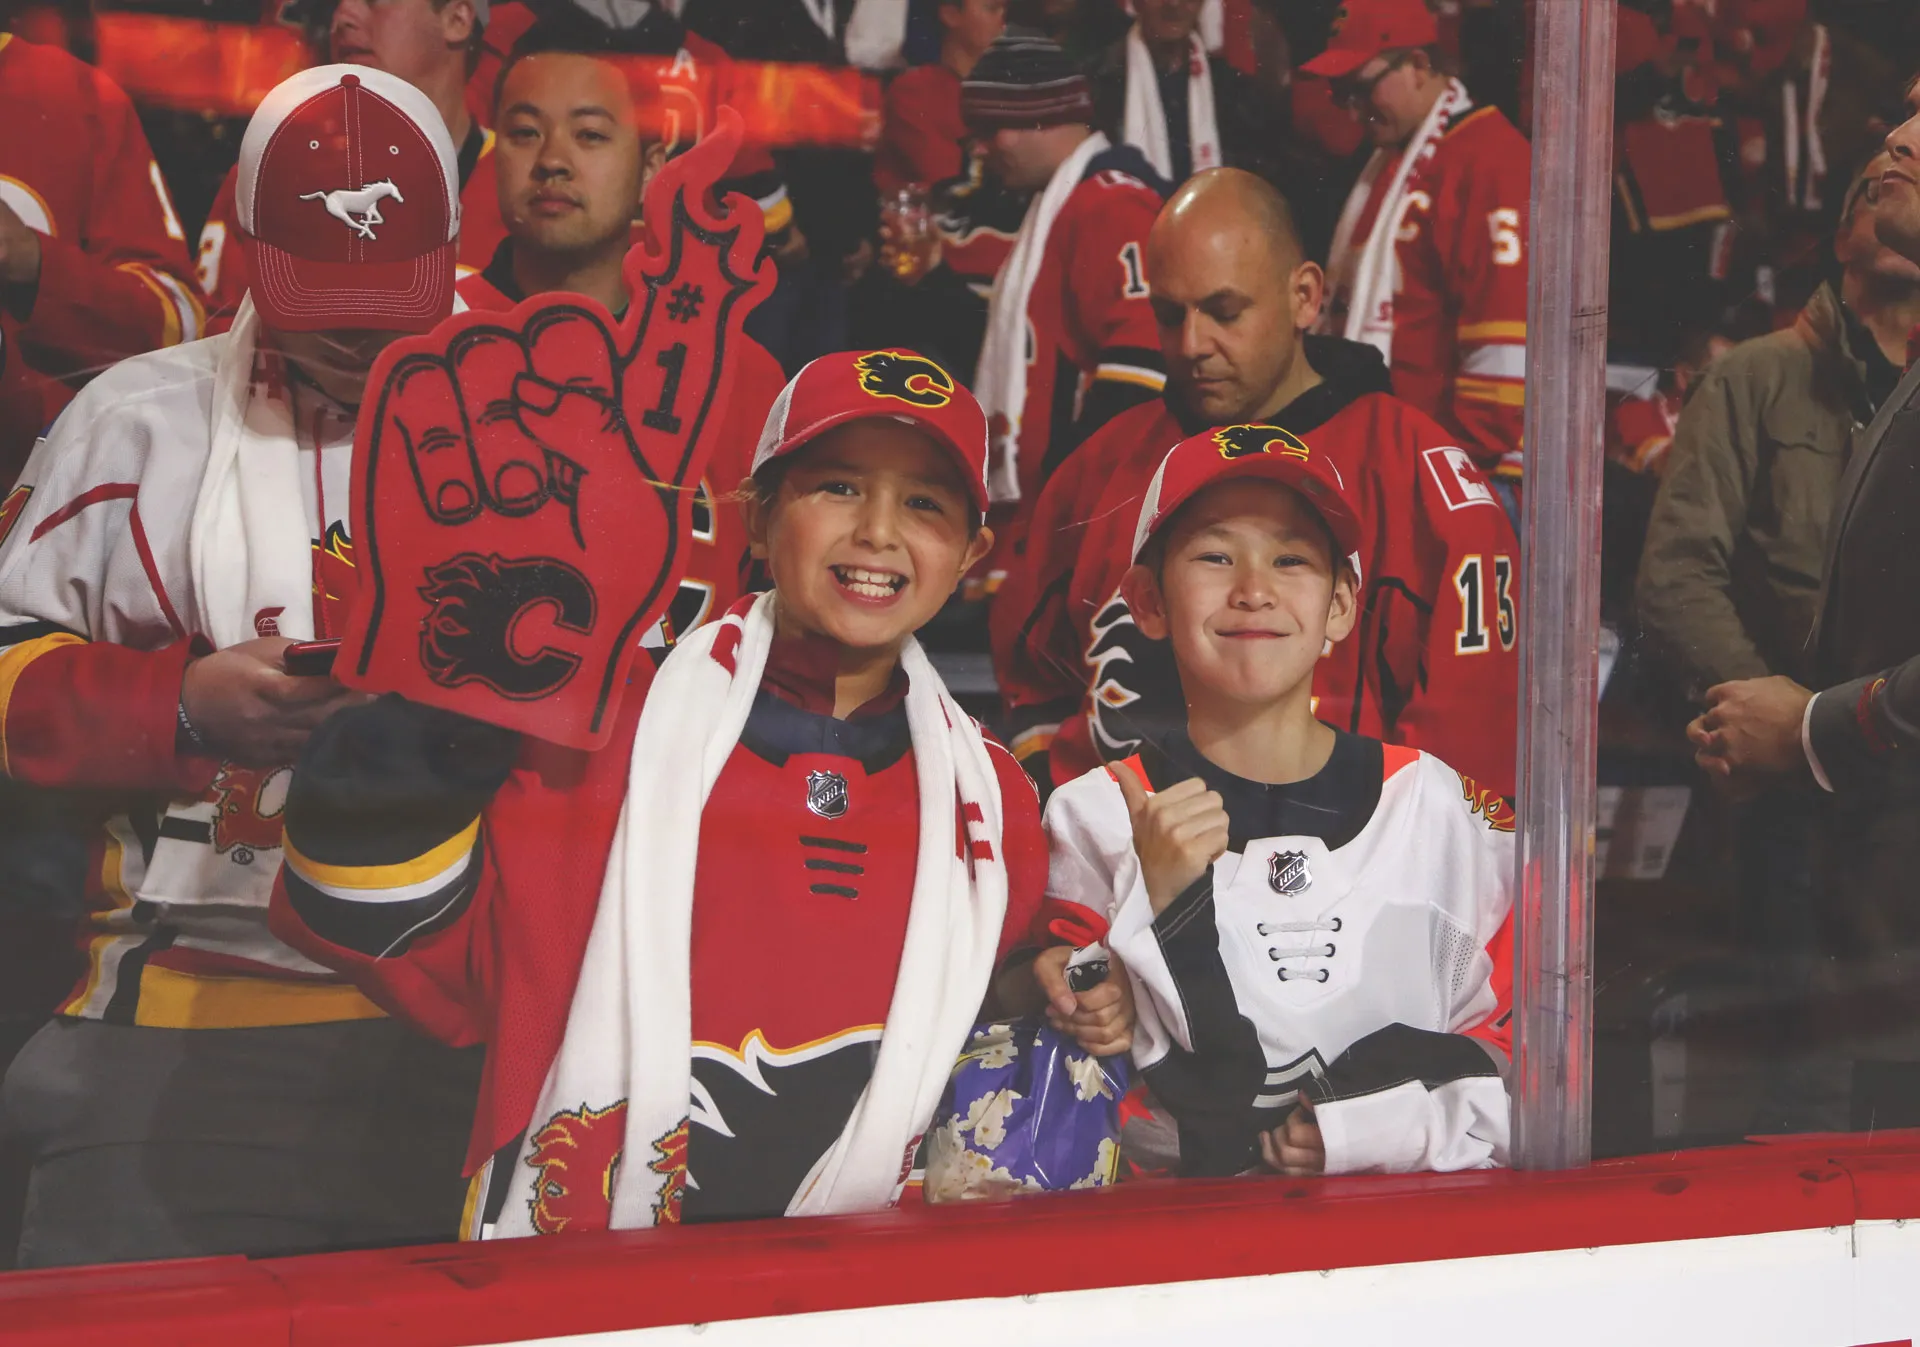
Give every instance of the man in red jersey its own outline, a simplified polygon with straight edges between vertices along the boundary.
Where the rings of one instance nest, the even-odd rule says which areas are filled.
[[[470,310],[505,309],[534,294],[567,290],[597,299],[617,318],[631,302],[624,266],[647,183],[666,158],[666,147],[641,123],[647,91],[636,89],[620,62],[643,39],[632,30],[615,32],[569,6],[533,24],[511,50],[500,74],[496,157],[499,214],[507,233],[484,268],[460,279],[456,292]],[[786,381],[780,367],[765,349],[743,335],[735,349],[738,366],[725,414],[725,428],[697,490],[691,539],[678,593],[656,638],[669,642],[729,607],[751,585],[749,541],[733,494],[749,474],[752,450],[769,409]]]
[[[1141,498],[1166,449],[1202,428],[1275,424],[1332,457],[1350,483],[1370,543],[1357,560],[1362,612],[1353,634],[1324,657],[1315,676],[1316,714],[1343,729],[1426,750],[1503,796],[1511,794],[1514,770],[1518,550],[1512,529],[1485,479],[1450,434],[1387,390],[1386,372],[1375,353],[1360,343],[1301,335],[1320,314],[1323,275],[1303,256],[1286,204],[1268,184],[1239,170],[1215,170],[1192,179],[1169,200],[1149,238],[1152,299],[1169,374],[1166,398],[1123,412],[1083,445],[1043,492],[1033,520],[1028,554],[997,600],[1013,620],[995,623],[996,671],[1013,719],[1013,748],[1042,784],[1067,782],[1100,761],[1126,757],[1185,711],[1165,645],[1142,637],[1119,591]]]
[[[1342,211],[1329,258],[1329,304],[1319,329],[1373,344],[1389,359],[1395,393],[1441,423],[1496,485],[1512,510],[1519,485],[1526,362],[1527,272],[1530,149],[1521,135],[1495,107],[1475,107],[1462,83],[1436,67],[1439,28],[1422,0],[1347,0],[1327,50],[1302,68],[1333,81],[1336,99],[1357,110],[1376,149]]]
[[[199,338],[204,319],[174,205],[130,100],[110,78],[61,49],[0,32],[0,208],[0,464],[0,494],[12,485],[35,438],[72,397],[71,384],[126,356]]]
[[[460,187],[459,268],[463,272],[484,266],[503,233],[492,183],[494,136],[468,110],[465,91],[470,69],[479,57],[481,35],[488,16],[487,0],[338,0],[332,11],[328,40],[329,60],[368,66],[401,77],[427,96],[438,109],[456,148]],[[197,266],[213,330],[222,330],[230,323],[249,284],[245,257],[235,245],[241,224],[236,207],[237,169],[221,185],[200,235]]]
[[[974,387],[993,425],[993,493],[996,504],[1030,503],[1051,471],[1091,431],[1121,410],[1157,394],[1165,383],[1146,296],[1145,238],[1165,188],[1137,149],[1114,145],[1091,125],[1092,107],[1084,76],[1057,45],[1043,38],[1009,32],[996,41],[963,81],[962,103],[967,121],[988,144],[988,164],[1010,189],[1036,193],[1011,252],[996,281]]]

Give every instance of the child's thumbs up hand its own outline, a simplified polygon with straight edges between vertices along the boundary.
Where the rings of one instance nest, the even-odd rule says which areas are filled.
[[[1196,776],[1150,795],[1132,771],[1123,767],[1113,771],[1131,815],[1135,849],[1152,909],[1156,915],[1165,910],[1181,892],[1207,873],[1213,861],[1228,849],[1229,824],[1222,797]]]

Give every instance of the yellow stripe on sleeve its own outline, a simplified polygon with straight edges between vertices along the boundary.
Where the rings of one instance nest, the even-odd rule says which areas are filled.
[[[1488,321],[1461,325],[1457,329],[1457,339],[1462,342],[1509,341],[1525,342],[1528,334],[1527,324],[1523,321]]]
[[[40,657],[61,646],[84,644],[82,638],[69,633],[56,633],[33,640],[22,642],[0,653],[0,775],[10,774],[7,728],[10,700],[18,680],[30,664]]]
[[[1519,407],[1525,404],[1525,385],[1515,382],[1480,380],[1461,378],[1456,381],[1455,388],[1456,396],[1464,400]]]
[[[362,890],[394,889],[423,882],[445,873],[471,852],[477,840],[479,821],[477,816],[467,827],[429,851],[410,860],[387,865],[367,866],[330,865],[315,861],[299,852],[289,838],[283,842],[283,858],[288,867],[304,879],[327,888]]]

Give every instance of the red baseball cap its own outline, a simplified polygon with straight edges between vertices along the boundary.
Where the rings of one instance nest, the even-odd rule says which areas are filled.
[[[457,156],[444,121],[427,95],[395,75],[361,66],[335,63],[295,74],[268,93],[249,123],[240,150],[236,195],[238,219],[251,265],[251,295],[267,323],[283,330],[369,329],[424,332],[452,311],[456,242],[460,222]]]
[[[983,517],[987,509],[987,420],[974,396],[935,361],[907,349],[838,352],[812,360],[787,384],[771,408],[751,465],[755,473],[772,460],[795,451],[836,426],[863,418],[887,418],[918,427],[949,453],[959,467],[973,505]]]
[[[1301,438],[1270,425],[1233,425],[1206,431],[1180,442],[1165,456],[1146,493],[1134,537],[1132,556],[1136,561],[1154,534],[1186,503],[1202,490],[1223,480],[1249,478],[1275,481],[1303,495],[1329,528],[1341,558],[1360,552],[1365,531],[1341,472],[1326,454],[1313,451]]]
[[[1336,13],[1328,48],[1301,67],[1305,72],[1335,80],[1349,75],[1385,51],[1433,46],[1439,39],[1438,21],[1422,0],[1345,0]]]

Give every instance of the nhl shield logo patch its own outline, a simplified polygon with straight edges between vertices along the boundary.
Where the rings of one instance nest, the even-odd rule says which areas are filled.
[[[1283,896],[1294,896],[1305,892],[1311,887],[1312,877],[1307,856],[1301,851],[1276,852],[1270,857],[1269,872],[1269,883],[1274,892]]]
[[[848,782],[841,773],[823,770],[809,772],[806,782],[806,803],[810,811],[823,818],[835,819],[844,815],[849,808]]]

